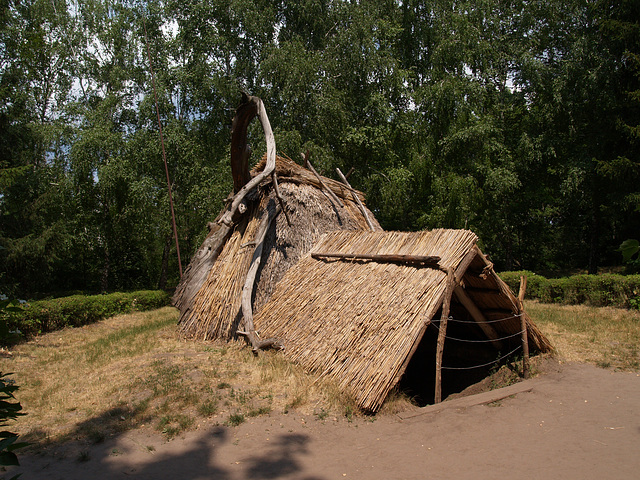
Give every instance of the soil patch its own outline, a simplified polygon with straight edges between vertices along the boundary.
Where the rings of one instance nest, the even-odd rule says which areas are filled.
[[[543,368],[548,372],[530,380],[530,390],[491,404],[442,410],[438,413],[421,415],[405,421],[394,415],[349,420],[294,413],[258,417],[237,427],[225,427],[204,422],[195,430],[168,442],[146,426],[111,437],[99,444],[71,443],[51,447],[46,451],[21,457],[22,467],[12,468],[10,474],[24,472],[24,478],[53,479],[103,479],[126,478],[155,479],[222,479],[267,478],[316,480],[342,478],[371,479],[402,478],[406,479],[439,478],[476,479],[509,477],[536,478],[636,478],[640,462],[640,374],[616,372],[584,364],[567,364],[549,361]]]

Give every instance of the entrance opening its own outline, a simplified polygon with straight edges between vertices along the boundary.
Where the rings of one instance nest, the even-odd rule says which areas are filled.
[[[462,307],[452,305],[451,319],[448,323],[443,353],[441,376],[442,399],[459,392],[483,380],[496,370],[501,365],[495,362],[502,356],[491,342],[486,342],[487,338]],[[435,392],[435,360],[441,312],[438,312],[427,329],[418,347],[410,361],[399,383],[399,389],[409,396],[420,407],[433,404]]]

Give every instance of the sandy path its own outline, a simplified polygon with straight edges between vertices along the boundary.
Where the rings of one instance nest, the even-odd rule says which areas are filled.
[[[203,428],[167,443],[160,437],[144,429],[133,431],[94,447],[67,445],[43,456],[21,457],[22,467],[11,472],[24,472],[22,479],[224,479],[389,479],[491,479],[508,477],[532,479],[614,479],[640,478],[640,374],[616,373],[587,365],[563,365],[559,371],[530,380],[531,391],[519,394],[491,406],[479,405],[466,408],[448,408],[437,414],[425,414],[403,420],[398,417],[379,418],[374,421],[319,420],[294,414],[258,418],[235,428],[217,427]],[[89,461],[78,462],[80,451],[88,453]]]

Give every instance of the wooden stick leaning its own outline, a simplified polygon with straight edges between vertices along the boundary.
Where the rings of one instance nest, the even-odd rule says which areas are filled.
[[[362,203],[352,187],[351,186],[348,181],[339,168],[336,168],[336,170],[339,175],[344,183],[348,186],[351,191],[352,195],[365,219],[371,231],[376,231]]]
[[[269,348],[283,348],[282,344],[277,338],[272,338],[261,340],[256,332],[253,320],[252,303],[252,298],[255,280],[261,260],[264,242],[267,233],[271,224],[282,210],[281,206],[277,206],[273,212],[267,208],[267,214],[263,219],[256,234],[255,240],[256,246],[251,264],[242,290],[241,303],[243,318],[243,331],[237,331],[239,335],[245,336],[251,345],[253,353],[257,354],[260,349]]]
[[[326,191],[328,196],[343,209],[344,205],[340,199],[323,181],[321,177],[312,165],[309,160],[309,155],[307,152],[306,157],[303,153],[303,157],[305,161],[307,168],[315,175],[323,190]]]

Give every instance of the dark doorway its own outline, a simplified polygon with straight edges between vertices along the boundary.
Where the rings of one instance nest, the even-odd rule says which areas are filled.
[[[466,312],[460,309],[452,310],[453,318],[461,321],[448,321],[447,336],[444,346],[442,366],[442,399],[459,392],[489,376],[496,367],[496,360],[500,357],[500,353],[489,342],[485,342],[486,338],[479,328],[469,321]],[[435,391],[435,360],[439,325],[440,311],[427,329],[416,351],[410,361],[404,374],[399,383],[400,390],[412,398],[418,406],[425,406],[433,403]]]

